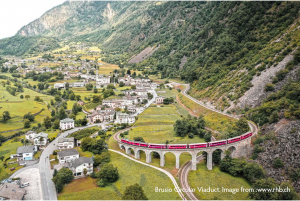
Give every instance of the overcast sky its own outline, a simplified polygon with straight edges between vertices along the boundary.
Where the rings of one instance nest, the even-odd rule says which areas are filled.
[[[15,35],[20,28],[25,25],[35,20],[42,16],[45,12],[58,5],[66,1],[67,0],[0,0],[0,39],[8,37]]]

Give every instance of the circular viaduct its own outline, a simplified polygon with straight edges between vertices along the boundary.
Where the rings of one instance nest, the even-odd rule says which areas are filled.
[[[185,152],[189,153],[192,157],[192,170],[197,170],[197,157],[200,152],[207,152],[207,166],[208,170],[212,170],[213,163],[212,162],[212,156],[213,152],[217,150],[221,150],[221,159],[225,158],[225,151],[230,149],[232,158],[247,156],[250,152],[250,148],[251,138],[246,138],[248,139],[242,140],[237,142],[219,146],[202,148],[188,149],[158,149],[145,147],[141,147],[124,143],[118,140],[118,143],[120,148],[125,150],[126,154],[131,154],[131,148],[134,152],[135,159],[140,159],[140,151],[144,151],[146,155],[146,163],[152,163],[152,152],[157,152],[160,156],[160,166],[164,168],[165,162],[165,154],[169,152],[174,154],[176,159],[176,169],[179,169],[180,167],[179,159],[181,154]]]

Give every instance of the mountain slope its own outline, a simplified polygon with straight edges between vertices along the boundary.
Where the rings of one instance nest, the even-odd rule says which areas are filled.
[[[249,104],[238,104],[240,99],[253,85],[251,81],[255,75],[259,75],[267,68],[280,62],[284,57],[283,53],[287,49],[289,53],[295,49],[299,40],[297,31],[286,33],[293,25],[298,26],[298,16],[300,3],[296,2],[119,2],[87,1],[81,2],[69,1],[50,10],[40,18],[22,28],[15,37],[20,35],[24,37],[54,37],[58,40],[64,40],[85,42],[100,44],[104,53],[103,61],[114,63],[140,70],[146,69],[152,74],[157,74],[164,78],[174,78],[178,77],[192,84],[192,94],[196,97],[210,103],[219,109],[231,109],[237,106],[245,107]],[[136,64],[128,64],[131,58],[149,47],[159,47],[150,57],[141,60]],[[2,54],[10,54],[8,43],[2,44]],[[14,54],[22,55],[23,51]]]

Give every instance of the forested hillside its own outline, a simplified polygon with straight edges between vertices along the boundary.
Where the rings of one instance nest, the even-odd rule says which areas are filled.
[[[229,110],[235,112],[234,108],[239,104],[238,100],[253,86],[252,79],[260,74],[268,68],[274,67],[295,49],[299,44],[298,17],[300,3],[296,2],[117,2],[89,1],[87,2],[67,2],[50,10],[40,18],[22,28],[14,37],[0,41],[0,54],[11,54],[18,55],[34,53],[38,52],[42,40],[47,44],[45,50],[50,50],[58,46],[57,41],[67,40],[71,41],[92,43],[101,46],[104,61],[139,70],[144,70],[148,73],[157,75],[163,78],[180,78],[192,84],[192,95],[210,103],[221,110]],[[157,49],[152,55],[138,63],[127,64],[134,56],[143,51],[146,47],[156,47]],[[246,103],[238,106],[245,107]]]
[[[35,36],[26,37],[17,35],[13,37],[0,40],[0,55],[11,55],[20,56],[26,54],[24,53],[31,54],[35,54],[42,53],[46,51],[60,47],[60,46],[57,39],[51,37]]]

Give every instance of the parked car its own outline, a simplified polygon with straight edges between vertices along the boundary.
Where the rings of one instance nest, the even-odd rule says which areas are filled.
[[[9,169],[12,171],[15,170],[15,167],[13,167]]]
[[[27,182],[22,184],[21,183],[20,188],[23,188],[29,186],[29,182]]]

